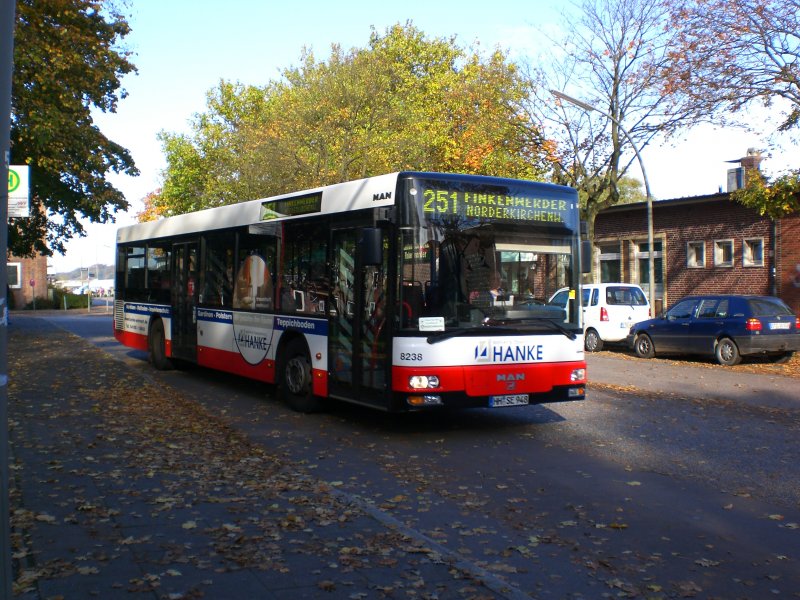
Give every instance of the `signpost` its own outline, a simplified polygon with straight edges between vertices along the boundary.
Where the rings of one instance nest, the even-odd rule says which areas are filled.
[[[29,175],[30,167],[26,165],[20,166],[10,165],[8,172],[8,217],[26,218],[30,216],[29,205]]]

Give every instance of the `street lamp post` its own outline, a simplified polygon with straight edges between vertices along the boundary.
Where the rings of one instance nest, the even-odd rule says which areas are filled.
[[[587,112],[599,112],[615,123],[630,143],[638,160],[644,181],[646,196],[647,233],[648,237],[648,293],[650,305],[650,316],[654,315],[655,286],[654,273],[654,244],[653,221],[652,198],[648,179],[643,160],[636,144],[620,122],[610,114],[604,112],[589,104],[556,90],[550,90],[552,95],[578,107]]]

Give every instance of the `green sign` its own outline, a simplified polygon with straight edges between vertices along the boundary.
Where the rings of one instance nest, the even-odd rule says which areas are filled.
[[[263,221],[272,220],[283,217],[315,213],[321,211],[321,203],[322,193],[319,192],[311,194],[273,201],[267,201],[262,203],[260,219]]]
[[[19,187],[21,180],[20,176],[17,172],[10,168],[9,167],[8,176],[8,192],[10,193],[16,191]]]
[[[424,187],[422,193],[422,206],[423,214],[429,217],[446,216],[459,216],[473,219],[527,221],[558,223],[565,223],[569,221],[570,204],[567,200],[556,198],[545,198],[512,193],[495,193],[488,191],[469,191],[449,189],[439,189]]]
[[[29,217],[29,166],[25,165],[20,166],[10,165],[8,173],[8,216],[19,218]]]

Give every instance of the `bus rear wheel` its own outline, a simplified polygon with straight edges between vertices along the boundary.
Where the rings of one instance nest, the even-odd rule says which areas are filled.
[[[173,368],[172,362],[166,355],[166,337],[162,319],[155,319],[150,325],[148,335],[148,340],[149,360],[157,370],[169,370]]]
[[[311,363],[306,345],[302,339],[296,338],[289,342],[282,354],[278,372],[278,391],[279,399],[284,402],[293,410],[304,413],[311,413],[319,411],[322,407],[319,399],[313,395]]]

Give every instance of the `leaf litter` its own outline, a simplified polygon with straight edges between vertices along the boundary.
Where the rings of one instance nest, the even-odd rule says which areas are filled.
[[[11,338],[9,394],[11,441],[15,459],[10,491],[15,594],[36,590],[39,581],[92,576],[112,569],[115,561],[125,559],[139,563],[146,575],[114,581],[111,588],[136,593],[154,592],[162,598],[200,598],[218,575],[247,569],[284,575],[297,571],[296,579],[325,593],[353,589],[353,581],[341,578],[360,569],[395,569],[390,587],[371,584],[372,594],[434,599],[446,590],[446,582],[426,583],[420,569],[442,558],[399,532],[376,523],[327,484],[314,479],[299,465],[269,454],[195,402],[118,362],[114,371],[106,370],[109,360],[100,350],[56,330]],[[55,544],[43,550],[42,544],[60,537],[68,538],[75,527],[89,531],[94,541],[86,547]],[[38,511],[25,507],[27,498],[45,480],[52,510]],[[459,587],[470,576],[453,567],[444,569]],[[182,583],[187,566],[208,576]],[[477,583],[474,593],[462,597],[481,598],[486,590]],[[358,519],[365,520],[354,529],[346,526]],[[403,500],[397,496],[386,501],[390,504]],[[309,561],[319,566],[309,571]],[[358,590],[346,594],[359,598]]]

